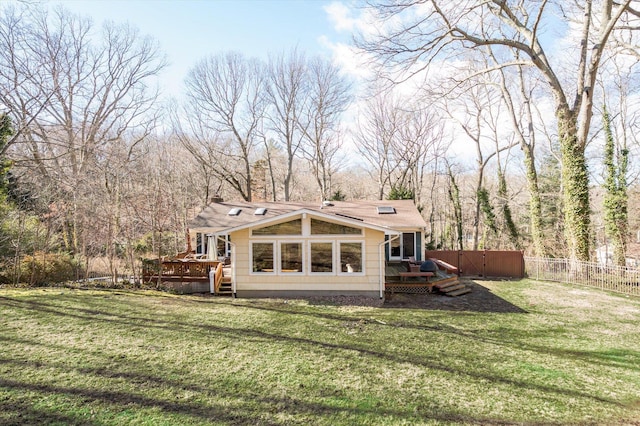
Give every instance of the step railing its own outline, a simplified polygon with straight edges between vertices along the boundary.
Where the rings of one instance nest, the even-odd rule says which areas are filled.
[[[214,271],[214,278],[213,276],[214,284],[214,294],[218,294],[223,278],[223,264],[219,262]]]

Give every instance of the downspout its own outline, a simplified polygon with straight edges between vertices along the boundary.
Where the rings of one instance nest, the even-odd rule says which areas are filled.
[[[227,238],[226,242],[231,246],[231,260],[232,282],[232,294],[233,298],[236,298],[236,269],[237,271],[236,264],[236,244],[232,242]]]
[[[383,251],[383,246],[389,243],[395,239],[400,237],[400,234],[396,234],[394,235],[390,235],[390,239],[386,240],[379,244],[379,249],[380,263],[379,270],[380,268],[379,279],[379,294],[380,300],[384,298],[385,264],[386,258]]]

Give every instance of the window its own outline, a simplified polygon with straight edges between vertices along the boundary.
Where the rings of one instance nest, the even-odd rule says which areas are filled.
[[[302,243],[283,242],[280,246],[280,272],[285,273],[289,273],[302,272]]]
[[[196,233],[196,254],[205,254],[207,253],[208,243],[208,238],[206,234],[204,233]]]
[[[415,255],[415,233],[402,233],[402,242],[403,258],[407,258]]]
[[[314,235],[330,234],[333,235],[361,235],[362,233],[361,229],[345,225],[318,220],[311,218],[311,234]]]
[[[361,242],[340,242],[340,271],[344,273],[358,273],[363,272],[363,250]]]
[[[254,215],[260,215],[264,216],[266,213],[267,209],[265,208],[257,208],[254,213]]]
[[[329,273],[333,272],[333,243],[329,242],[319,242],[313,243],[313,241],[310,245],[311,273]]]
[[[401,256],[401,238],[396,236],[391,236],[392,239],[390,245],[390,256],[393,258],[400,258]]]
[[[274,243],[258,243],[254,242],[252,245],[252,272],[261,273],[274,273]]]
[[[242,210],[243,209],[237,208],[232,208],[228,213],[229,216],[238,216]]]
[[[255,229],[252,231],[252,235],[302,235],[302,219],[297,219],[292,221],[291,221],[268,226],[261,228]]]

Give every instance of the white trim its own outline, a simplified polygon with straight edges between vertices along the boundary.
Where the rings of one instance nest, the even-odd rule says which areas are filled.
[[[257,241],[249,240],[249,260],[248,264],[249,268],[249,274],[262,276],[267,275],[276,275],[277,266],[277,262],[276,257],[278,254],[276,243],[277,242],[273,240],[269,241]],[[273,260],[273,271],[270,272],[266,271],[253,271],[253,245],[256,244],[269,244],[269,242],[272,246]]]
[[[278,250],[277,275],[284,276],[302,275],[306,275],[305,254],[305,247],[304,240],[297,239],[295,240],[280,240],[276,241]],[[299,244],[301,252],[300,254],[301,266],[301,271],[289,272],[283,272],[282,265],[282,244]]]
[[[366,228],[384,232],[387,234],[394,234],[398,232],[396,230],[385,226],[381,226],[368,223],[331,214],[327,214],[307,209],[300,209],[272,217],[256,221],[255,221],[226,229],[225,232],[228,233],[234,232],[246,229],[262,227],[272,223],[285,222],[286,219],[299,216],[306,219],[305,214],[308,216],[313,216],[340,223],[348,224],[357,228]]]
[[[385,240],[379,244],[379,257],[380,255],[379,266],[380,271],[379,274],[379,291],[380,299],[384,299],[385,276],[386,254],[386,250],[387,250],[384,246],[396,238],[399,238],[401,234],[397,234],[396,235],[392,235],[389,239]]]
[[[337,276],[366,276],[366,255],[365,240],[345,240],[341,239],[336,241],[337,243]],[[359,243],[361,247],[361,271],[355,272],[342,272],[342,265],[341,246],[343,243],[348,244]]]
[[[306,235],[316,238],[325,238],[334,237],[332,238],[341,237],[348,237],[361,238],[365,235],[363,223],[360,223],[360,226],[352,226],[351,224],[347,225],[341,221],[331,220],[326,220],[322,219],[321,221],[332,224],[341,225],[349,227],[350,228],[357,229],[361,232],[358,234],[313,234],[311,231],[312,226],[311,221],[315,218],[309,218],[308,223],[308,232]],[[385,229],[385,233],[387,232]]]
[[[307,248],[308,257],[306,260],[308,267],[308,271],[307,275],[314,276],[335,276],[337,273],[336,265],[340,262],[337,261],[337,251],[336,246],[337,240],[325,239],[317,239],[319,240],[308,239],[307,242],[308,250]],[[313,244],[331,244],[332,249],[331,263],[332,271],[328,272],[312,272],[312,254],[311,245]]]

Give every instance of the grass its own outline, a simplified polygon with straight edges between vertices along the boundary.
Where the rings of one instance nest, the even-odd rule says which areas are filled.
[[[0,424],[139,424],[143,425],[212,424],[416,425],[421,424],[640,424],[640,300],[592,290],[525,280],[514,282],[481,282],[495,295],[523,312],[509,313],[429,309],[343,306],[306,300],[251,300],[173,295],[156,292],[103,291],[62,289],[0,290]]]

